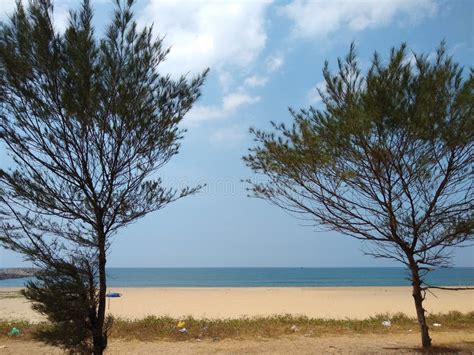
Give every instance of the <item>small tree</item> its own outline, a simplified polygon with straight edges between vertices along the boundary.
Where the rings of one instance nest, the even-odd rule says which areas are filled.
[[[164,187],[156,172],[178,152],[183,131],[177,126],[199,96],[206,72],[189,81],[184,77],[174,80],[158,71],[159,64],[164,60],[169,50],[162,48],[162,39],[154,40],[151,27],[138,31],[131,12],[133,0],[117,1],[115,14],[102,39],[96,40],[92,24],[92,11],[88,0],[84,0],[79,12],[71,12],[68,26],[62,34],[55,31],[52,19],[53,4],[48,0],[33,0],[26,9],[19,3],[9,22],[0,24],[0,138],[14,161],[14,170],[0,170],[0,207],[1,217],[0,242],[3,246],[19,252],[41,269],[37,282],[27,284],[25,295],[36,303],[34,308],[47,314],[59,330],[61,324],[68,324],[66,334],[76,334],[78,339],[55,342],[70,349],[77,345],[80,352],[90,344],[94,353],[101,354],[107,345],[106,294],[106,260],[111,237],[119,230],[149,213],[160,209],[178,199],[196,192],[200,186],[178,190]],[[68,311],[61,313],[53,298]]]
[[[424,349],[432,346],[423,306],[426,290],[433,285],[426,284],[426,275],[434,267],[440,267],[449,265],[451,247],[459,246],[474,237],[474,162],[473,71],[463,76],[463,69],[447,55],[443,43],[432,61],[426,55],[414,55],[414,63],[409,62],[404,43],[399,49],[392,49],[388,63],[384,65],[376,52],[369,70],[363,75],[357,61],[353,45],[345,60],[338,59],[338,72],[332,75],[326,62],[323,72],[327,89],[320,92],[325,109],[289,110],[295,120],[292,127],[273,124],[274,133],[251,129],[258,144],[244,160],[251,169],[267,177],[269,182],[251,184],[253,194],[318,225],[369,242],[368,254],[401,262],[408,268],[413,290],[413,295]]]
[[[52,326],[41,328],[34,335],[39,339],[49,344],[62,347],[73,353],[90,354],[94,352],[93,338],[97,319],[96,313],[97,299],[98,294],[95,281],[97,276],[96,269],[88,259],[75,257],[73,261],[67,262],[58,259],[53,263],[48,263],[46,268],[42,268],[36,275],[36,281],[29,281],[22,292],[25,297],[33,302],[33,309],[47,316]],[[106,317],[103,332],[107,336],[112,324],[112,317]]]

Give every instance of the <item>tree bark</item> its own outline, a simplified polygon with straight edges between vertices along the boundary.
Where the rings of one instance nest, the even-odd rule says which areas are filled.
[[[98,300],[97,319],[96,328],[94,331],[93,341],[94,353],[96,355],[101,355],[104,351],[107,346],[107,335],[104,331],[105,316],[106,304],[106,273],[105,269],[106,261],[105,238],[104,232],[100,231],[98,240],[99,248],[99,258],[98,262],[99,280],[99,295]]]
[[[410,269],[412,277],[411,276],[413,289],[412,291],[412,295],[414,299],[416,310],[418,322],[420,327],[422,344],[423,349],[427,349],[431,347],[432,343],[429,334],[429,329],[426,321],[425,314],[425,309],[423,308],[423,304],[424,298],[422,294],[421,281],[419,274],[419,268],[413,257],[409,257]]]

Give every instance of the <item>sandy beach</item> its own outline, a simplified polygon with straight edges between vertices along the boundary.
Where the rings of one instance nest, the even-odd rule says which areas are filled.
[[[116,316],[133,319],[139,319],[149,315],[168,315],[176,318],[189,315],[199,318],[233,318],[245,316],[265,316],[279,314],[305,315],[309,317],[342,319],[346,318],[361,319],[377,314],[402,312],[412,317],[416,317],[410,287],[338,287],[336,288],[112,288],[108,291],[121,293],[123,297],[111,299],[108,312]],[[454,310],[462,312],[474,311],[474,291],[456,291],[434,290],[434,295],[428,293],[425,307],[430,313],[447,312]],[[0,318],[7,319],[24,319],[38,322],[42,317],[31,310],[29,303],[22,298],[1,297],[1,294],[19,290],[12,288],[0,288]]]

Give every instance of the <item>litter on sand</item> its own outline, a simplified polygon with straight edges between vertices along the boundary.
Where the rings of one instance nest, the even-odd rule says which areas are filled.
[[[390,320],[386,320],[382,322],[382,325],[385,327],[391,327],[391,322]]]
[[[441,327],[441,324],[439,323],[433,323],[433,326],[436,327]]]
[[[179,332],[183,334],[188,334],[188,330],[185,328],[181,328],[183,329],[179,329]]]
[[[290,329],[291,330],[294,332],[298,332],[299,330],[299,329],[296,325],[292,325]]]
[[[21,335],[21,331],[17,328],[15,327],[14,326],[8,334],[10,336],[17,336]]]
[[[185,326],[185,322],[183,321],[179,321],[177,325],[178,328],[184,328]]]

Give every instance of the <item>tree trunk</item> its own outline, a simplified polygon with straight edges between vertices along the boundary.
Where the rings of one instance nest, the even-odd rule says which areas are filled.
[[[98,300],[97,319],[96,328],[94,331],[93,341],[94,353],[96,355],[102,355],[107,346],[107,335],[104,331],[105,316],[106,304],[106,274],[105,269],[106,261],[105,236],[101,231],[99,234],[99,269],[98,267],[99,275],[99,295]]]
[[[424,298],[422,294],[421,283],[419,272],[419,268],[417,264],[412,257],[410,261],[410,266],[413,291],[412,294],[414,299],[416,310],[418,322],[420,327],[422,344],[423,349],[427,349],[431,347],[431,339],[429,335],[429,329],[426,321],[425,314],[425,310],[423,307],[423,302]]]

